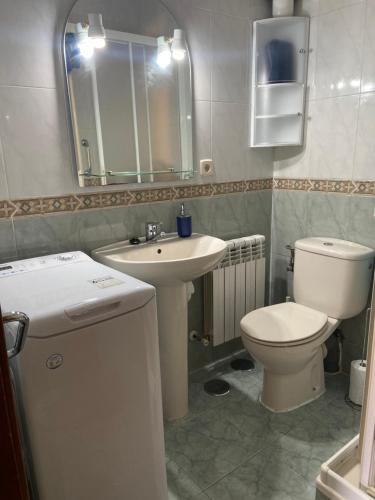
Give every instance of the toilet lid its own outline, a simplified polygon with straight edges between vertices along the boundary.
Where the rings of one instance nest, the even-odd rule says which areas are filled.
[[[327,315],[319,311],[292,302],[288,302],[258,309],[246,315],[241,321],[241,328],[243,332],[254,339],[264,343],[282,344],[299,342],[307,339],[317,334],[326,326],[328,319]]]

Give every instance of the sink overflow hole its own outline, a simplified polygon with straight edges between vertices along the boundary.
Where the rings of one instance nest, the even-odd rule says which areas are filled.
[[[159,254],[163,251],[160,249],[158,249],[157,252]]]

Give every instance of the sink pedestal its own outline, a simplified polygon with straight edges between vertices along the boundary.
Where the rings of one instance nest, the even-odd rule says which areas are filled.
[[[186,284],[212,270],[224,256],[227,250],[227,246],[225,242],[217,238],[205,235],[194,234],[188,238],[180,238],[175,234],[171,234],[160,240],[152,243],[144,242],[134,246],[128,241],[115,243],[94,251],[94,258],[100,262],[149,283],[153,284],[156,288],[158,311],[159,344],[164,414],[167,419],[172,420],[184,417],[188,411],[188,334],[187,293]]]
[[[186,284],[182,282],[165,286],[157,286],[158,329],[159,333],[160,359],[164,416],[169,420],[173,420],[184,417],[188,411],[188,317]]]

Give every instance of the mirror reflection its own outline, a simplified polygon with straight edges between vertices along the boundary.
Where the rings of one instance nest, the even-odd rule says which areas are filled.
[[[155,0],[140,1],[138,7],[132,2],[109,1],[105,2],[79,0],[71,12],[65,31],[65,60],[77,167],[80,185],[103,185],[119,183],[136,183],[190,179],[193,175],[192,152],[192,105],[190,59],[184,33],[164,6]],[[130,20],[123,15],[125,10],[132,13]]]

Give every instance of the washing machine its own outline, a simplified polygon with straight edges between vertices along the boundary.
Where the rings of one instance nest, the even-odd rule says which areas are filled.
[[[11,363],[33,497],[39,500],[167,500],[167,495],[155,291],[154,287],[95,262],[81,251],[18,261],[0,265],[0,302],[3,313],[15,323],[20,312],[24,327],[28,327],[25,340],[18,342],[18,355],[14,356]]]

